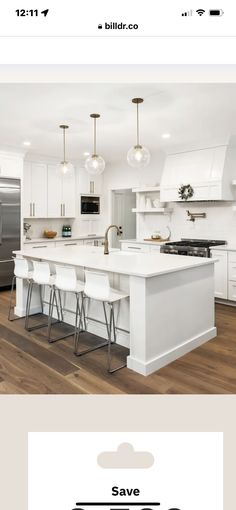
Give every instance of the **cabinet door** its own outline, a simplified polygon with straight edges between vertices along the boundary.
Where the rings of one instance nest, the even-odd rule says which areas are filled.
[[[31,164],[26,162],[24,165],[23,180],[23,217],[26,218],[30,218],[32,215],[32,211],[31,190]]]
[[[74,173],[68,173],[70,174],[66,174],[63,176],[62,185],[62,194],[63,212],[63,216],[68,218],[72,218],[76,216],[76,209],[75,188],[75,177]]]
[[[48,165],[48,173],[47,177],[48,183],[48,203],[47,207],[48,211],[48,218],[53,217],[57,218],[62,216],[62,177],[59,172],[56,165]]]
[[[160,253],[160,246],[154,246],[150,245],[150,252],[156,252]]]
[[[40,164],[32,163],[31,168],[31,182],[32,202],[32,206],[33,210],[32,213],[33,217],[40,218],[47,218],[47,164]]]
[[[149,246],[144,244],[132,243],[130,243],[122,242],[122,250],[127,251],[133,252],[133,253],[137,252],[140,253],[149,252]]]
[[[234,281],[229,281],[228,286],[228,299],[232,301],[236,301],[236,282]]]
[[[223,299],[227,299],[228,297],[228,293],[227,289],[228,285],[228,261],[227,252],[225,251],[212,250],[212,257],[216,258],[218,260],[215,264],[215,297]]]

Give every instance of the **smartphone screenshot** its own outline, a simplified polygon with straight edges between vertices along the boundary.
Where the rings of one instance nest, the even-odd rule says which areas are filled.
[[[231,510],[234,497],[236,358],[236,34],[236,6],[231,2],[155,0],[111,2],[107,1],[12,1],[1,6],[0,27],[0,446],[1,455],[0,502],[3,509],[36,510],[135,510],[207,510]]]

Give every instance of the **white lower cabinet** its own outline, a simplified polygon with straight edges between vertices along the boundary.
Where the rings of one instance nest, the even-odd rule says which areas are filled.
[[[149,248],[150,246],[150,252],[159,252],[160,254],[160,246],[154,246],[150,245]]]
[[[235,282],[233,281],[229,281],[228,284],[228,299],[234,301],[236,301],[236,280]]]
[[[160,245],[156,245],[154,246],[142,243],[138,244],[140,243],[124,242],[122,242],[121,245],[121,249],[126,251],[143,253],[156,252],[160,252]]]
[[[212,250],[211,253],[212,257],[217,259],[217,263],[216,261],[214,268],[215,274],[215,297],[218,298],[223,299],[227,299],[228,297],[228,255],[227,251],[216,250]]]
[[[122,245],[122,250],[127,251],[142,253],[145,252],[149,252],[149,247],[148,245],[135,243],[129,242],[131,243],[127,242],[128,243],[123,242]]]
[[[43,248],[50,248],[55,247],[55,244],[57,244],[53,242],[47,243],[47,242],[45,243],[34,243],[36,244],[30,243],[24,243],[23,245],[23,249],[28,251],[33,250],[39,250]]]

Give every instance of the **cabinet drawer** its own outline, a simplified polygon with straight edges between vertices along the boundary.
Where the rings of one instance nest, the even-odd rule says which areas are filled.
[[[228,299],[234,301],[236,301],[236,282],[230,281],[228,283]]]
[[[78,242],[77,244],[77,241],[71,241],[67,240],[69,241],[62,241],[54,243],[56,244],[56,247],[64,247],[77,246]]]
[[[129,251],[141,253],[145,252],[149,252],[149,246],[147,245],[132,243],[122,243],[122,250]]]
[[[236,252],[231,251],[228,253],[228,257],[229,263],[235,263],[236,266]]]
[[[32,244],[28,244],[29,247],[30,245],[30,249],[43,249],[48,248],[52,247],[51,248],[55,246],[55,243],[51,242],[52,243],[46,243]]]
[[[159,252],[160,254],[160,246],[149,246],[150,250],[150,252]]]
[[[236,281],[236,260],[235,262],[229,261],[228,264],[228,279],[231,281]]]

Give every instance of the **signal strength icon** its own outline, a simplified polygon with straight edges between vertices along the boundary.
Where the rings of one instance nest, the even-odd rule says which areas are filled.
[[[205,10],[203,9],[200,9],[196,10],[196,11],[199,16],[202,16],[205,12]]]
[[[193,16],[193,11],[191,10],[189,11],[184,12],[183,11],[182,16]]]

